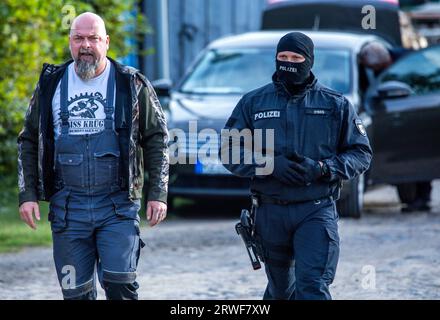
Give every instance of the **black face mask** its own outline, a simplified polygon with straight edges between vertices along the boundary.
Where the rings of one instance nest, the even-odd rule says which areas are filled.
[[[296,63],[285,61],[281,61],[277,60],[276,63],[278,80],[288,85],[296,85],[303,84],[309,78],[311,69],[311,65],[307,60],[301,63]]]
[[[292,32],[280,38],[277,48],[277,54],[284,51],[294,52],[302,55],[305,59],[305,61],[301,63],[296,63],[285,61],[280,61],[276,59],[277,76],[279,80],[289,87],[291,86],[304,84],[310,76],[310,72],[314,63],[314,45],[312,40],[304,34],[299,32]]]

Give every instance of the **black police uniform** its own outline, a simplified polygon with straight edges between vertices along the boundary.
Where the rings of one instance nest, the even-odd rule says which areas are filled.
[[[240,100],[226,124],[225,129],[251,129],[274,129],[274,170],[271,175],[256,176],[257,164],[244,164],[244,150],[241,149],[241,164],[224,163],[225,167],[237,176],[251,178],[251,193],[258,197],[260,204],[256,212],[256,233],[261,239],[266,257],[265,266],[268,282],[264,299],[331,299],[328,286],[333,282],[339,255],[338,216],[334,202],[339,198],[341,180],[353,179],[368,169],[372,158],[372,152],[365,129],[354,108],[343,95],[321,85],[310,71],[313,64],[313,42],[302,33],[290,33],[281,39],[277,52],[290,51],[299,53],[306,57],[306,64],[277,62],[277,71],[273,77],[273,82],[247,94]],[[292,70],[303,74],[292,76],[279,71]],[[234,151],[229,141],[221,147]],[[300,80],[295,82],[295,76]]]

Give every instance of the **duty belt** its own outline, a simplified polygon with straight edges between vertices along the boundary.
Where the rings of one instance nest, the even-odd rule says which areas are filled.
[[[258,205],[263,204],[273,204],[286,206],[286,205],[303,203],[305,202],[322,200],[323,199],[309,200],[299,201],[295,201],[283,200],[268,196],[260,194],[256,195],[252,195],[252,201],[258,203]],[[324,199],[328,198],[333,199],[332,195],[327,197],[324,197]]]

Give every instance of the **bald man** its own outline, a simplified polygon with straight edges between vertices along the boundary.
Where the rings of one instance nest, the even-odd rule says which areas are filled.
[[[70,49],[72,57],[75,62],[75,70],[79,77],[84,80],[89,80],[99,75],[104,71],[107,64],[106,54],[109,47],[110,39],[106,32],[105,24],[101,17],[92,13],[84,13],[77,17],[72,24],[70,34]],[[83,44],[83,43],[87,37],[90,43],[89,46]]]
[[[144,153],[149,180],[146,214],[151,226],[155,226],[165,219],[167,210],[168,158],[168,134],[164,115],[155,93],[149,81],[136,69],[119,64],[107,56],[110,43],[103,20],[95,14],[87,12],[80,15],[73,21],[69,37],[69,46],[73,59],[61,65],[51,65],[45,64],[25,118],[24,127],[18,138],[18,168],[20,216],[32,229],[38,228],[35,220],[40,220],[39,200],[50,202],[49,218],[53,237],[53,254],[59,281],[64,299],[92,300],[97,298],[95,280],[96,273],[108,299],[137,299],[136,271],[141,249],[144,245],[140,237],[139,226],[142,191],[144,180]]]

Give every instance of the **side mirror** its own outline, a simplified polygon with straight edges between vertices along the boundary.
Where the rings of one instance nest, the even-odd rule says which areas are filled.
[[[170,91],[173,85],[172,81],[169,79],[157,79],[159,80],[152,81],[152,85],[158,97],[169,97],[170,95]]]
[[[382,99],[389,99],[404,98],[409,96],[413,94],[414,92],[410,86],[402,82],[396,81],[386,81],[388,82],[381,83],[377,88],[377,98]]]

